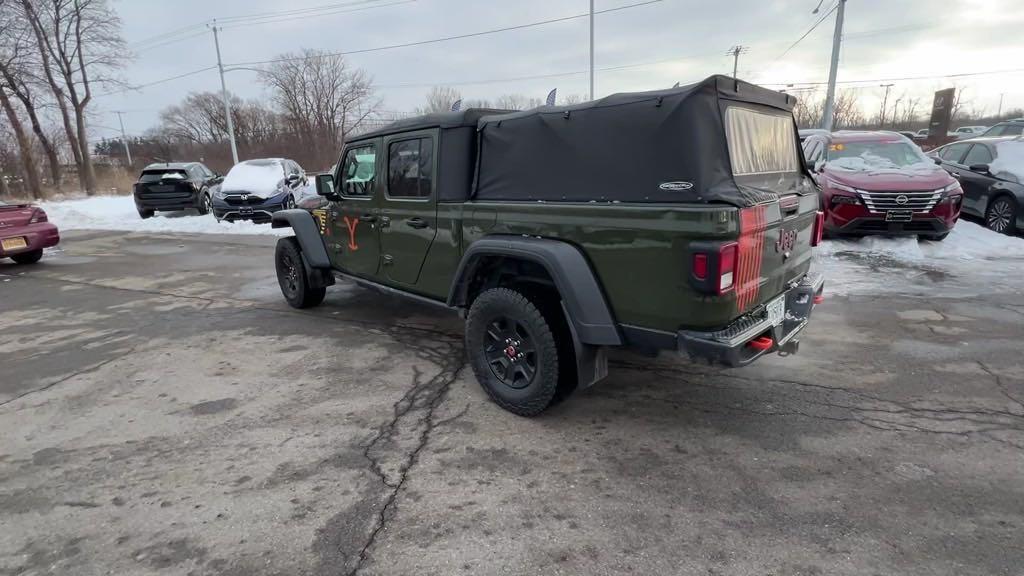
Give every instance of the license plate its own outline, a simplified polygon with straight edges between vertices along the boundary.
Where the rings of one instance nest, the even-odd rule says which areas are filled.
[[[169,192],[175,190],[175,186],[171,185],[156,185],[148,187],[151,192]]]
[[[783,322],[785,315],[785,296],[781,296],[767,304],[767,316],[772,326],[777,326]]]
[[[886,212],[885,219],[888,222],[908,222],[912,220],[913,211],[909,210],[892,210]]]
[[[27,242],[25,238],[21,237],[13,237],[15,238],[10,238],[0,241],[0,246],[5,250],[14,250],[23,249],[27,247]]]
[[[239,209],[239,214],[242,215],[252,215],[254,210],[250,207],[243,207]]]

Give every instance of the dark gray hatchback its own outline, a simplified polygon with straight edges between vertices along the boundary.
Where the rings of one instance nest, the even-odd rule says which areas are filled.
[[[132,189],[138,213],[144,219],[151,217],[158,211],[177,211],[192,208],[198,210],[200,214],[207,214],[210,210],[211,200],[223,178],[199,162],[188,163],[163,163],[147,165]]]

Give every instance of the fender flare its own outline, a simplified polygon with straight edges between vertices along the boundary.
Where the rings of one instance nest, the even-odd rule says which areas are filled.
[[[617,346],[623,343],[618,328],[599,283],[584,255],[574,245],[558,240],[521,236],[489,236],[472,243],[463,256],[453,280],[447,303],[453,307],[465,307],[468,299],[469,283],[476,269],[486,256],[506,256],[531,261],[543,267],[553,279],[562,299],[571,326],[580,343],[599,346]]]
[[[299,243],[305,260],[309,267],[316,269],[331,269],[331,262],[317,224],[311,213],[302,209],[280,210],[273,213],[271,222],[272,228],[292,228]]]

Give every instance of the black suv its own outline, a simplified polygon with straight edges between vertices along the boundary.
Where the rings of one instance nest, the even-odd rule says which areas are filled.
[[[176,211],[194,208],[204,215],[210,211],[211,199],[223,177],[198,162],[166,163],[151,164],[145,167],[133,188],[133,193],[138,213],[144,219],[152,217],[156,211]]]

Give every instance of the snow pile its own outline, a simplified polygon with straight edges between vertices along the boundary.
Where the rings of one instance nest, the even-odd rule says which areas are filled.
[[[940,242],[919,241],[916,237],[869,236],[859,239],[826,240],[816,250],[814,267],[825,275],[828,292],[834,294],[894,294],[940,296],[963,292],[964,287],[984,285],[1016,292],[1020,290],[1019,279],[1024,273],[1024,239],[995,233],[975,223],[961,220],[947,238]]]
[[[998,143],[996,148],[997,152],[997,157],[990,165],[990,172],[1000,178],[1020,183],[1024,183],[1024,141],[1016,140]]]
[[[266,160],[244,161],[231,168],[221,185],[221,190],[225,192],[246,192],[266,198],[272,197],[281,190],[284,177],[283,166],[279,162]]]
[[[858,172],[903,172],[928,173],[935,172],[940,169],[932,160],[923,160],[911,164],[901,165],[888,158],[866,152],[858,156],[850,156],[833,159],[828,162],[829,167]]]
[[[132,196],[96,196],[77,200],[43,202],[36,204],[46,211],[50,221],[56,224],[61,231],[83,229],[154,233],[238,234],[254,234],[283,236],[293,234],[290,229],[272,229],[269,224],[257,224],[247,221],[233,222],[217,222],[211,213],[202,217],[194,211],[170,212],[158,212],[154,217],[144,220],[138,214]]]

